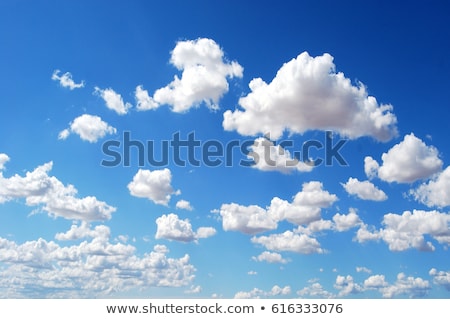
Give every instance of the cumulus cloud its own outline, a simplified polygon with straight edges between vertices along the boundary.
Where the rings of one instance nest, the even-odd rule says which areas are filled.
[[[347,193],[351,195],[355,195],[359,198],[365,200],[379,201],[383,201],[387,199],[387,195],[381,190],[377,188],[374,184],[369,181],[360,181],[356,178],[352,178],[350,177],[346,183],[341,183],[341,184],[347,192]]]
[[[260,262],[274,263],[278,263],[285,264],[289,262],[289,260],[283,258],[281,254],[273,252],[265,251],[259,255],[255,257],[252,257],[252,260]]]
[[[71,240],[92,237],[76,245],[61,245],[57,242],[41,239],[30,241],[20,244],[10,240],[0,237],[0,261],[3,265],[0,281],[0,294],[20,298],[93,298],[106,297],[136,289],[152,287],[178,287],[191,285],[194,278],[195,269],[190,263],[190,255],[185,255],[177,259],[168,257],[169,250],[164,245],[155,245],[151,251],[140,256],[136,255],[136,247],[119,243],[111,243],[109,227],[103,226],[98,226],[91,230],[83,224],[79,227],[73,226],[67,233],[56,235],[62,240]]]
[[[297,225],[304,224],[308,224],[320,220],[322,208],[330,207],[337,199],[337,196],[323,189],[322,183],[314,181],[303,184],[302,190],[295,195],[292,202],[287,201],[274,196],[269,206],[266,209],[256,205],[244,206],[235,203],[227,204],[223,204],[219,212],[222,218],[223,229],[227,231],[239,231],[248,234],[253,234],[276,229],[279,222],[285,220]]]
[[[176,204],[176,208],[178,209],[182,209],[190,211],[194,210],[193,209],[193,208],[190,203],[189,201],[183,200],[179,200]]]
[[[370,156],[366,156],[364,160],[364,168],[366,176],[370,179],[372,179],[377,176],[379,166],[378,162],[371,157]]]
[[[60,75],[61,71],[57,69],[53,73],[51,79],[55,81],[59,81],[60,86],[73,90],[77,88],[80,88],[84,87],[84,81],[76,84],[72,78],[72,74],[69,72],[63,73],[65,74]]]
[[[252,151],[248,153],[247,157],[255,162],[251,167],[257,169],[264,171],[278,171],[284,173],[289,173],[293,171],[308,172],[312,170],[314,166],[292,157],[289,151],[284,149],[279,145],[274,145],[274,143],[266,138],[260,137],[255,140],[253,145],[248,148]]]
[[[10,159],[8,155],[3,153],[0,153],[0,171],[4,169],[5,166],[4,166]]]
[[[338,297],[341,297],[346,296],[350,294],[357,294],[363,292],[363,288],[360,284],[355,283],[353,277],[349,275],[345,276],[338,275],[336,279],[334,287],[338,290],[339,290]]]
[[[252,237],[251,242],[257,244],[263,245],[266,249],[276,251],[288,251],[303,254],[324,253],[324,250],[320,247],[320,243],[316,239],[309,236],[305,234],[300,234],[290,231],[285,231],[284,233],[278,234],[272,234],[268,236]]]
[[[114,90],[110,88],[104,89],[100,89],[99,87],[95,87],[94,95],[95,94],[99,95],[103,100],[104,100],[106,105],[109,109],[114,110],[117,114],[122,115],[127,114],[129,110],[132,106],[129,102],[124,103],[122,96],[114,91]]]
[[[385,279],[385,276],[383,275],[374,275],[372,276],[371,276],[365,280],[363,286],[367,289],[379,289],[388,286],[388,284]]]
[[[56,177],[47,175],[53,166],[53,162],[48,162],[27,173],[23,176],[16,174],[6,179],[0,171],[0,203],[16,199],[25,199],[25,203],[29,206],[37,206],[43,210],[48,212],[49,215],[55,217],[62,217],[67,219],[88,221],[103,220],[111,219],[111,214],[117,209],[101,201],[97,200],[95,196],[89,196],[81,198],[76,198],[77,190],[73,185],[66,186],[60,181]]]
[[[361,224],[362,222],[357,214],[355,209],[350,208],[349,213],[345,215],[342,215],[338,213],[333,216],[334,225],[334,229],[335,229],[340,232],[345,231],[346,231]]]
[[[392,113],[393,107],[387,104],[379,104],[374,96],[369,96],[364,85],[360,83],[356,87],[340,72],[336,73],[332,55],[326,54],[312,58],[306,51],[296,57],[283,65],[278,71],[274,79],[268,84],[260,78],[253,79],[249,84],[251,92],[239,100],[239,105],[243,108],[234,111],[228,110],[224,113],[223,126],[225,130],[236,130],[242,135],[252,135],[270,133],[273,138],[278,139],[286,129],[291,133],[303,133],[309,130],[333,130],[338,132],[342,135],[353,139],[363,136],[371,136],[377,140],[387,141],[397,135],[396,116]]]
[[[406,211],[401,215],[391,213],[384,215],[382,223],[385,227],[378,230],[369,230],[365,224],[357,232],[356,241],[361,242],[376,240],[384,240],[388,245],[390,250],[395,251],[403,251],[412,248],[424,251],[434,251],[435,249],[431,241],[425,241],[425,236],[429,236],[441,244],[450,245],[450,214],[446,213],[441,213],[437,211],[432,211],[412,210],[414,212]]]
[[[166,86],[155,91],[152,99],[159,104],[169,104],[174,112],[185,112],[192,108],[204,102],[210,109],[217,109],[219,100],[229,90],[228,78],[242,77],[243,69],[236,61],[229,62],[224,59],[224,52],[215,41],[205,38],[201,38],[196,40],[179,41],[172,52],[170,61],[178,70],[182,71],[181,78],[175,75],[173,81]]]
[[[171,184],[172,178],[171,171],[167,168],[160,170],[154,170],[154,171],[139,169],[128,186],[131,195],[138,197],[149,199],[155,203],[167,206],[172,194],[178,194],[173,189]]]
[[[397,275],[397,279],[395,283],[386,287],[381,288],[380,290],[384,298],[392,298],[396,296],[403,295],[407,295],[414,298],[423,297],[428,294],[428,293],[431,288],[431,286],[428,280],[425,280],[419,277],[406,276],[404,273],[400,273]]]
[[[86,114],[83,114],[72,121],[69,128],[65,129],[59,133],[58,139],[64,140],[72,133],[79,135],[81,139],[87,141],[91,143],[95,143],[101,138],[108,134],[116,134],[116,129],[105,122],[98,116]]]
[[[155,237],[157,239],[165,239],[183,242],[189,242],[196,241],[200,238],[205,238],[210,237],[216,234],[216,230],[211,227],[203,227],[199,228],[196,233],[193,231],[191,223],[188,219],[182,220],[175,214],[163,215],[156,220],[157,227],[157,231]]]
[[[320,298],[324,298],[329,299],[334,297],[334,294],[324,289],[324,288],[321,284],[317,282],[313,282],[310,286],[302,288],[301,290],[297,291],[297,295],[303,297]]]
[[[270,291],[266,291],[256,288],[252,289],[252,290],[247,292],[243,291],[237,292],[234,297],[236,299],[253,299],[266,298],[280,296],[285,296],[291,294],[291,290],[290,286],[281,287],[277,285],[274,285]]]
[[[430,207],[434,207],[434,206],[442,208],[450,205],[450,192],[448,191],[450,188],[450,166],[443,171],[439,173],[431,180],[426,183],[421,184],[417,189],[410,191],[410,194],[418,201]]]
[[[450,271],[438,271],[437,269],[433,268],[429,270],[429,275],[433,277],[433,283],[437,284],[438,285],[443,286],[446,290],[450,291]]]
[[[135,90],[136,108],[139,111],[143,111],[155,109],[159,107],[159,104],[153,100],[153,98],[149,96],[148,91],[144,89],[142,85],[138,85]]]
[[[427,178],[441,170],[443,162],[439,157],[438,150],[432,146],[428,146],[420,139],[412,133],[405,136],[403,141],[391,148],[387,153],[383,153],[382,158],[382,165],[378,167],[377,174],[380,179],[388,182],[407,183],[411,183],[418,180]],[[369,175],[373,175],[378,164],[373,163],[372,157],[366,157],[365,162],[366,174],[369,170]]]

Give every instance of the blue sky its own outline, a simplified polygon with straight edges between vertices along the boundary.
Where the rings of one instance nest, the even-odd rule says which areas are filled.
[[[449,247],[450,241],[450,148],[447,138],[450,37],[449,8],[445,1],[406,4],[389,1],[265,1],[255,2],[229,1],[219,4],[208,1],[75,1],[3,1],[0,5],[0,77],[1,81],[0,154],[0,296],[4,298],[113,298],[118,297],[221,298],[448,298],[450,289]],[[149,140],[155,146],[155,160],[161,159],[164,142],[171,146],[176,135],[186,141],[191,133],[199,145],[190,155],[201,163],[176,164],[174,147],[168,150],[168,162],[163,165],[140,164],[138,146],[130,147],[130,165],[124,164],[126,134],[147,153]],[[224,152],[206,159],[220,161],[214,168],[205,161],[205,145],[223,146]],[[314,166],[304,162],[327,158],[331,161]],[[189,150],[182,147],[179,157],[187,162]],[[313,145],[305,158],[303,145]],[[119,165],[105,165],[117,157]],[[229,143],[239,145],[227,153]],[[224,153],[231,157],[228,166]]]

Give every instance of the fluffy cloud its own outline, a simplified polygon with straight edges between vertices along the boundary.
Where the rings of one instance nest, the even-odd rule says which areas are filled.
[[[383,153],[382,158],[383,163],[377,170],[378,177],[383,180],[388,182],[411,183],[418,180],[427,178],[441,170],[442,165],[442,161],[439,157],[438,150],[432,146],[428,146],[421,140],[412,133],[405,136],[403,141],[391,148],[387,153]],[[365,162],[366,175],[369,170],[369,175],[373,175],[377,166],[371,157],[366,157]]]
[[[429,275],[433,277],[433,281],[435,284],[443,286],[446,290],[450,291],[450,271],[438,271],[437,269],[433,268],[429,271]]]
[[[154,101],[152,97],[149,96],[148,91],[144,89],[142,85],[138,86],[137,86],[135,90],[136,108],[139,111],[143,111],[155,109],[159,107],[159,104]]]
[[[320,220],[321,216],[321,209],[332,205],[337,199],[336,195],[332,194],[324,190],[322,183],[313,180],[312,182],[304,183],[301,191],[296,194],[292,202],[287,201],[276,197],[273,198],[269,206],[265,209],[257,205],[243,206],[235,203],[229,204],[223,204],[219,212],[223,220],[223,229],[227,231],[239,231],[248,234],[253,234],[276,229],[279,221],[286,220],[296,225],[307,224]]]
[[[248,292],[242,291],[236,293],[234,297],[236,299],[253,299],[266,298],[278,296],[285,296],[291,294],[291,290],[290,286],[281,287],[277,285],[274,285],[270,291],[266,291],[256,288],[255,288]]]
[[[378,162],[371,157],[370,156],[366,156],[364,160],[364,168],[366,176],[370,179],[372,179],[377,176],[377,171],[378,173],[379,166]]]
[[[4,167],[5,163],[9,161],[10,159],[8,155],[3,153],[0,153],[0,171],[4,169]]]
[[[175,214],[170,214],[166,215],[163,215],[156,220],[157,227],[157,231],[155,237],[157,240],[162,238],[170,240],[185,242],[190,242],[198,240],[200,238],[206,238],[212,236],[216,234],[216,230],[211,227],[203,227],[199,228],[196,233],[193,231],[191,223],[188,219],[182,220]]]
[[[39,166],[31,172],[27,172],[25,176],[15,175],[8,178],[3,177],[3,175],[0,171],[0,203],[16,199],[24,198],[27,205],[32,206],[39,206],[51,216],[58,217],[62,217],[68,219],[88,221],[103,220],[111,219],[111,214],[117,209],[91,196],[80,198],[75,197],[78,190],[72,185],[66,186],[54,176],[49,176],[48,173],[53,167],[53,163],[51,162]]]
[[[363,286],[367,289],[377,289],[388,286],[388,284],[385,279],[385,276],[383,275],[374,275],[372,276],[371,276],[365,280]]]
[[[411,276],[407,277],[404,273],[400,273],[397,275],[397,279],[395,283],[386,287],[380,289],[384,298],[392,298],[399,295],[407,295],[410,297],[423,297],[428,293],[431,288],[429,281],[423,279],[419,277],[413,277]]]
[[[312,298],[325,298],[330,299],[328,298],[332,298],[335,296],[333,294],[325,290],[323,286],[319,283],[318,282],[314,282],[309,286],[304,288],[298,291],[297,290],[297,295],[301,296],[302,297],[308,296]]]
[[[148,170],[139,169],[132,181],[127,185],[131,195],[138,197],[146,198],[153,201],[157,204],[165,205],[167,206],[172,194],[178,194],[173,189],[171,185],[172,176],[171,171],[167,168],[163,168],[165,169],[152,171]]]
[[[289,251],[302,254],[324,253],[324,250],[320,247],[320,243],[316,239],[309,236],[305,234],[300,234],[290,231],[285,231],[284,233],[278,234],[273,234],[268,236],[254,237],[251,240],[252,243],[259,244],[265,247],[266,249],[276,251]]]
[[[334,286],[338,291],[339,289],[338,297],[341,297],[346,296],[350,294],[357,294],[362,292],[363,290],[363,286],[362,288],[360,284],[355,283],[353,277],[349,275],[345,276],[338,275]]]
[[[289,262],[289,260],[283,258],[281,254],[267,251],[265,251],[256,257],[252,257],[252,260],[260,262],[276,263],[280,263],[285,264]]]
[[[58,138],[64,140],[69,136],[71,132],[79,135],[81,139],[92,143],[96,142],[107,134],[116,134],[116,129],[105,122],[98,116],[86,114],[84,114],[74,119],[70,124],[70,127],[60,132]]]
[[[194,210],[193,209],[193,208],[190,203],[189,201],[183,200],[179,200],[176,204],[176,208],[178,209],[182,209],[190,211]]]
[[[168,249],[162,245],[153,246],[153,250],[138,257],[134,246],[110,242],[110,230],[105,226],[97,226],[94,230],[90,230],[83,224],[80,228],[72,227],[70,231],[56,236],[66,240],[88,237],[93,237],[90,241],[85,240],[77,245],[61,245],[53,241],[48,241],[40,239],[19,244],[4,238],[0,238],[0,261],[3,265],[0,281],[0,293],[11,297],[24,298],[91,298],[106,297],[118,293],[146,287],[177,287],[190,285],[194,277],[195,269],[189,262],[189,254],[177,259],[167,257]],[[79,231],[80,235],[72,235]]]
[[[441,172],[434,178],[426,183],[422,184],[415,190],[411,190],[411,194],[413,195],[415,199],[421,202],[429,207],[437,206],[438,207],[444,207],[450,205],[450,192],[448,191],[450,188],[450,166]]]
[[[312,170],[314,166],[304,162],[292,157],[289,151],[284,149],[279,145],[275,146],[273,142],[263,137],[255,139],[254,144],[250,147],[251,153],[250,151],[246,158],[252,159],[255,163],[250,167],[264,171],[278,171],[284,173],[288,173],[293,171],[308,172]]]
[[[249,85],[251,92],[240,99],[239,103],[243,110],[227,111],[224,114],[223,126],[225,130],[236,130],[243,135],[252,135],[269,132],[273,138],[278,139],[286,129],[291,133],[302,133],[309,130],[334,130],[349,138],[357,138],[361,136],[371,136],[380,141],[386,141],[397,135],[396,118],[392,111],[392,105],[379,104],[374,96],[369,96],[364,85],[353,86],[350,80],[340,72],[336,73],[332,55],[326,54],[312,58],[307,52],[303,52],[297,57],[286,63],[279,69],[274,79],[268,84],[260,78],[253,79]]]
[[[381,239],[387,243],[391,251],[403,251],[412,248],[425,251],[432,251],[436,249],[430,241],[426,242],[424,236],[426,235],[431,237],[440,243],[450,245],[450,214],[433,211],[414,210],[413,212],[407,211],[400,215],[390,213],[385,215],[382,222],[385,227],[378,230],[368,231],[367,225],[363,225],[357,232],[356,241],[362,242]]]
[[[362,223],[360,219],[355,210],[351,208],[348,215],[335,214],[333,217],[334,225],[334,229],[335,229],[340,232],[345,231],[346,231],[361,224]]]
[[[120,115],[128,114],[128,110],[133,106],[128,102],[124,103],[122,96],[114,91],[114,90],[110,88],[104,89],[100,89],[99,87],[95,87],[95,89],[94,93],[99,95],[105,102],[106,106],[110,109],[115,111],[115,112]]]
[[[350,177],[345,184],[341,183],[341,184],[350,195],[355,195],[359,198],[364,200],[383,201],[387,199],[387,195],[381,190],[376,187],[375,185],[368,181],[359,181],[358,179]]]
[[[200,38],[201,39],[186,41],[179,41],[172,52],[170,61],[178,70],[182,71],[181,79],[175,75],[174,80],[165,87],[158,89],[154,94],[153,99],[156,103],[171,105],[174,112],[185,112],[203,102],[210,108],[214,109],[218,108],[218,103],[221,97],[227,92],[229,87],[227,78],[242,77],[243,69],[237,62],[228,62],[224,60],[224,53],[217,43],[210,39]]]
[[[84,87],[84,81],[83,81],[79,83],[75,83],[70,72],[67,72],[61,75],[58,75],[62,72],[59,70],[55,70],[52,75],[51,79],[55,81],[59,81],[60,86],[68,88],[71,90]]]

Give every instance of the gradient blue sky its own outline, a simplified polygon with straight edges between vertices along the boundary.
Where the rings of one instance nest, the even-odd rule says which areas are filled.
[[[228,1],[221,3],[206,1],[5,1],[0,3],[0,107],[0,296],[34,298],[162,297],[175,298],[448,298],[450,294],[450,213],[450,180],[448,130],[449,103],[450,7],[446,1],[414,2],[370,1]],[[124,131],[143,143],[150,140],[159,146],[178,132],[183,139],[192,131],[200,142],[215,140],[221,143],[255,141],[252,150],[262,157],[269,148],[278,159],[278,166],[259,164],[252,167],[239,166],[239,161],[252,159],[235,149],[232,167],[180,166],[170,161],[167,166],[139,166],[136,148],[131,151],[131,166],[104,167],[100,162],[112,159],[101,151],[107,141],[123,142]],[[327,130],[333,131],[333,141],[349,140],[340,150],[348,165],[285,166],[281,164],[310,139],[324,142]],[[284,151],[277,144],[288,139],[295,144]],[[324,156],[323,149],[311,151],[311,159]],[[261,138],[268,132],[272,140]]]

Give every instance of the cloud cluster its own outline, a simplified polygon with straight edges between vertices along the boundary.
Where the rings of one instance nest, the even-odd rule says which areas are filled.
[[[402,142],[394,146],[386,153],[382,153],[382,165],[380,166],[372,157],[365,157],[365,171],[369,178],[373,177],[376,175],[381,179],[388,182],[407,183],[411,183],[415,181],[427,178],[441,170],[442,165],[442,161],[439,157],[438,150],[432,146],[428,146],[420,139],[412,133],[405,136]]]
[[[0,292],[10,297],[23,298],[89,298],[102,296],[107,297],[115,293],[136,289],[136,287],[177,287],[189,285],[193,281],[195,269],[189,262],[189,254],[177,259],[167,257],[169,250],[163,245],[154,245],[153,250],[139,257],[134,246],[110,242],[110,229],[103,225],[90,229],[85,223],[80,226],[73,226],[67,233],[57,234],[56,239],[61,240],[72,240],[86,238],[92,239],[83,241],[76,245],[61,245],[57,242],[40,239],[19,244],[4,238],[0,238],[0,263],[3,263],[2,274],[0,278]]]
[[[83,114],[73,120],[68,128],[60,132],[58,138],[64,140],[72,133],[79,135],[81,139],[89,142],[94,143],[108,134],[115,134],[118,130],[102,120],[99,116],[87,114]]]
[[[172,194],[177,194],[180,192],[175,192],[171,185],[172,177],[171,171],[167,168],[160,170],[154,170],[154,171],[139,169],[128,186],[131,195],[138,197],[149,199],[155,203],[167,206]]]
[[[59,81],[60,86],[67,88],[71,90],[84,87],[84,81],[76,84],[72,78],[72,74],[69,72],[63,73],[65,74],[60,75],[61,71],[59,70],[55,70],[52,75],[51,79],[55,81]]]
[[[25,176],[21,176],[16,174],[6,179],[0,171],[0,203],[16,199],[24,199],[27,205],[40,207],[51,216],[56,217],[62,217],[67,219],[88,221],[107,220],[111,218],[111,214],[117,209],[101,201],[97,200],[95,196],[89,196],[81,198],[76,198],[77,190],[73,185],[66,186],[60,181],[56,177],[47,175],[53,166],[53,162],[48,162],[25,174]]]
[[[426,183],[421,184],[417,189],[409,191],[411,195],[412,194],[415,199],[429,207],[438,207],[442,208],[450,205],[450,192],[448,191],[450,188],[450,167],[447,167],[446,169],[439,173],[431,180]]]
[[[286,129],[289,133],[303,133],[309,130],[333,130],[344,136],[354,139],[363,136],[371,136],[377,140],[387,141],[397,135],[396,118],[392,112],[393,106],[386,104],[379,104],[374,96],[369,96],[364,86],[360,83],[356,87],[340,72],[336,72],[332,56],[328,54],[312,58],[307,52],[303,52],[295,58],[284,64],[278,71],[274,79],[268,84],[260,78],[253,79],[249,85],[251,92],[239,100],[239,105],[243,108],[232,111],[228,109],[224,114],[223,126],[226,131],[235,130],[243,135],[252,135],[270,133],[273,138],[278,139]]]
[[[211,227],[200,227],[197,231],[193,231],[191,223],[188,219],[181,220],[176,214],[170,213],[172,214],[164,215],[156,219],[157,231],[155,237],[157,239],[166,239],[176,241],[184,242],[188,242],[197,241],[198,239],[211,237],[216,234],[216,230]]]
[[[429,236],[441,244],[450,245],[450,214],[436,211],[432,211],[412,210],[414,212],[406,211],[401,215],[391,213],[384,215],[382,224],[385,226],[378,230],[370,229],[367,225],[363,224],[357,232],[356,239],[360,243],[368,241],[378,240],[382,240],[388,244],[390,250],[395,251],[403,251],[412,248],[424,251],[434,251],[435,249],[431,241],[426,241],[424,236]]]

